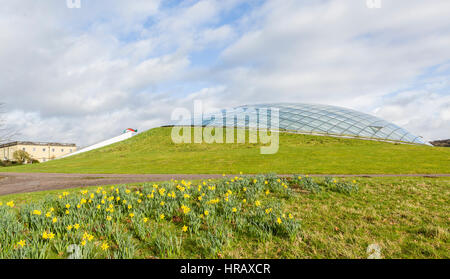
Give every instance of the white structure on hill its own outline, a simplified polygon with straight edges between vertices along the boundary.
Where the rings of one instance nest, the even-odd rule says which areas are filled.
[[[67,155],[61,157],[59,158],[64,158],[82,153],[86,152],[103,147],[119,142],[123,141],[132,137],[136,135],[138,131],[134,129],[128,128],[120,135],[109,139],[81,149],[77,151]]]

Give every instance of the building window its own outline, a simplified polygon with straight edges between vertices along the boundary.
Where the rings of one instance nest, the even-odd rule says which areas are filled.
[[[25,150],[26,152],[26,148],[22,148],[24,152]]]
[[[52,152],[55,152],[55,149],[53,147]]]
[[[72,149],[70,149],[70,152],[72,152]]]
[[[36,151],[36,148],[33,148],[33,151]]]
[[[61,149],[61,152],[64,152],[64,149]]]

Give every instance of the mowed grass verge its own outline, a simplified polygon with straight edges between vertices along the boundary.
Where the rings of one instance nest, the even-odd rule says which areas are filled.
[[[317,174],[379,174],[450,173],[450,148],[398,144],[352,139],[280,133],[279,151],[275,154],[269,155],[260,154],[260,144],[194,144],[174,144],[171,139],[171,128],[155,128],[140,134],[128,140],[109,146],[71,157],[40,164],[4,168],[0,168],[4,172],[45,172],[68,173],[111,173],[124,174],[128,173],[139,174],[147,173],[164,174],[181,174],[201,173],[205,174],[238,173],[242,171],[246,173],[268,173],[272,172],[282,174],[304,173]]]
[[[101,258],[109,257],[156,258],[368,258],[367,247],[374,243],[381,248],[381,258],[450,258],[450,220],[448,214],[450,210],[450,178],[357,178],[334,179],[312,178],[320,187],[321,191],[314,191],[313,183],[290,180],[278,182],[275,178],[266,177],[249,178],[244,177],[245,183],[238,179],[219,181],[191,182],[191,190],[176,188],[177,200],[190,207],[190,214],[198,215],[207,209],[216,221],[203,221],[199,231],[191,232],[191,220],[178,210],[170,211],[171,197],[160,197],[152,203],[157,207],[148,212],[145,205],[151,200],[146,195],[140,198],[139,193],[151,194],[154,188],[153,183],[131,185],[121,189],[118,195],[107,186],[100,190],[96,187],[65,190],[68,195],[63,198],[61,209],[55,206],[58,221],[53,225],[50,218],[43,217],[46,211],[44,200],[56,199],[63,191],[56,191],[13,195],[0,197],[0,203],[15,202],[15,208],[8,211],[25,211],[41,210],[43,219],[48,219],[46,228],[56,233],[55,239],[42,241],[40,230],[35,236],[48,250],[46,257],[63,258],[68,256],[65,249],[68,241],[62,234],[58,234],[59,222],[79,223],[82,227],[70,240],[82,241],[82,236],[85,232],[94,239],[88,242],[90,256]],[[264,224],[261,235],[256,231],[238,230],[236,219],[227,221],[225,211],[233,218],[233,207],[238,209],[238,216],[247,216],[249,220],[257,220],[252,226]],[[76,209],[76,203],[84,196],[87,200],[92,193],[96,195],[94,203],[101,205],[101,218],[84,218],[87,213],[77,215],[76,210],[96,211],[96,205],[83,204],[81,209]],[[293,236],[285,233],[288,231],[277,230],[277,217],[284,223],[290,214],[300,226]],[[347,193],[338,191],[332,186],[341,183],[345,185],[357,185],[358,191]],[[114,216],[113,224],[122,230],[105,235],[108,215]],[[122,200],[114,203],[115,213],[102,212],[108,208],[108,196],[121,196]],[[202,192],[208,193],[212,185],[218,187],[202,200],[198,202],[198,185],[203,185]],[[145,216],[151,219],[145,224],[147,237],[141,238],[138,223],[142,223]],[[25,238],[27,245],[32,245],[32,235],[27,238],[18,234],[7,234],[17,237],[13,243]],[[264,216],[274,215],[267,219],[256,219],[250,214],[260,214],[253,210],[258,210]],[[245,193],[256,189],[252,199],[244,203]],[[70,215],[66,216],[64,212],[66,203],[71,203]],[[189,197],[190,201],[185,201],[181,193],[197,193]],[[217,197],[221,202],[210,205],[208,201]],[[160,210],[164,210],[165,220],[159,220]],[[156,196],[164,183],[158,183],[159,187],[153,192]],[[134,248],[131,252],[123,249],[123,245]],[[105,194],[106,205],[99,202]],[[153,233],[166,242],[158,242]],[[109,247],[105,250],[100,248],[105,242]],[[284,182],[289,185],[289,189],[282,188]],[[168,184],[185,185],[179,181]],[[159,199],[167,203],[161,206]],[[182,232],[186,224],[188,231]],[[14,252],[15,256],[20,256],[20,252]],[[233,189],[231,194],[227,195],[229,189]],[[127,199],[127,204],[123,204],[123,199]],[[228,201],[234,204],[227,207]],[[167,195],[169,187],[165,186]],[[83,195],[82,190],[89,191]],[[211,245],[217,249],[210,250]],[[129,194],[123,191],[129,189]],[[0,239],[3,244],[6,239]],[[135,215],[130,217],[132,211]]]

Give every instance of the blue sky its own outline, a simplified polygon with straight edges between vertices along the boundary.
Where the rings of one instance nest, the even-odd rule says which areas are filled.
[[[34,1],[22,0],[0,0],[0,77],[0,98],[8,112],[6,117],[10,127],[19,131],[18,139],[42,141],[74,142],[82,146],[116,135],[128,127],[144,130],[169,122],[172,111],[178,107],[192,108],[193,100],[201,100],[210,109],[249,104],[275,102],[295,102],[320,103],[347,107],[378,116],[402,126],[414,134],[430,139],[450,138],[450,27],[450,1],[382,0],[381,8],[369,9],[365,0],[291,1],[233,0],[225,1],[81,0],[81,9],[68,9],[65,0]]]

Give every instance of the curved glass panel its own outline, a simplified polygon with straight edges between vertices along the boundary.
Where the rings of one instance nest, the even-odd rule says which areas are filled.
[[[344,136],[371,139],[377,139],[393,141],[398,141],[419,144],[426,144],[423,140],[400,127],[377,117],[349,109],[334,106],[314,104],[286,103],[277,103],[275,104],[268,104],[246,105],[234,108],[226,111],[224,110],[215,113],[222,114],[222,117],[214,117],[215,114],[204,114],[203,117],[194,117],[193,123],[202,123],[202,125],[217,126],[258,127],[259,121],[258,111],[263,110],[268,110],[267,118],[268,126],[270,126],[271,109],[279,109],[279,129],[302,133],[313,133],[329,135]]]

